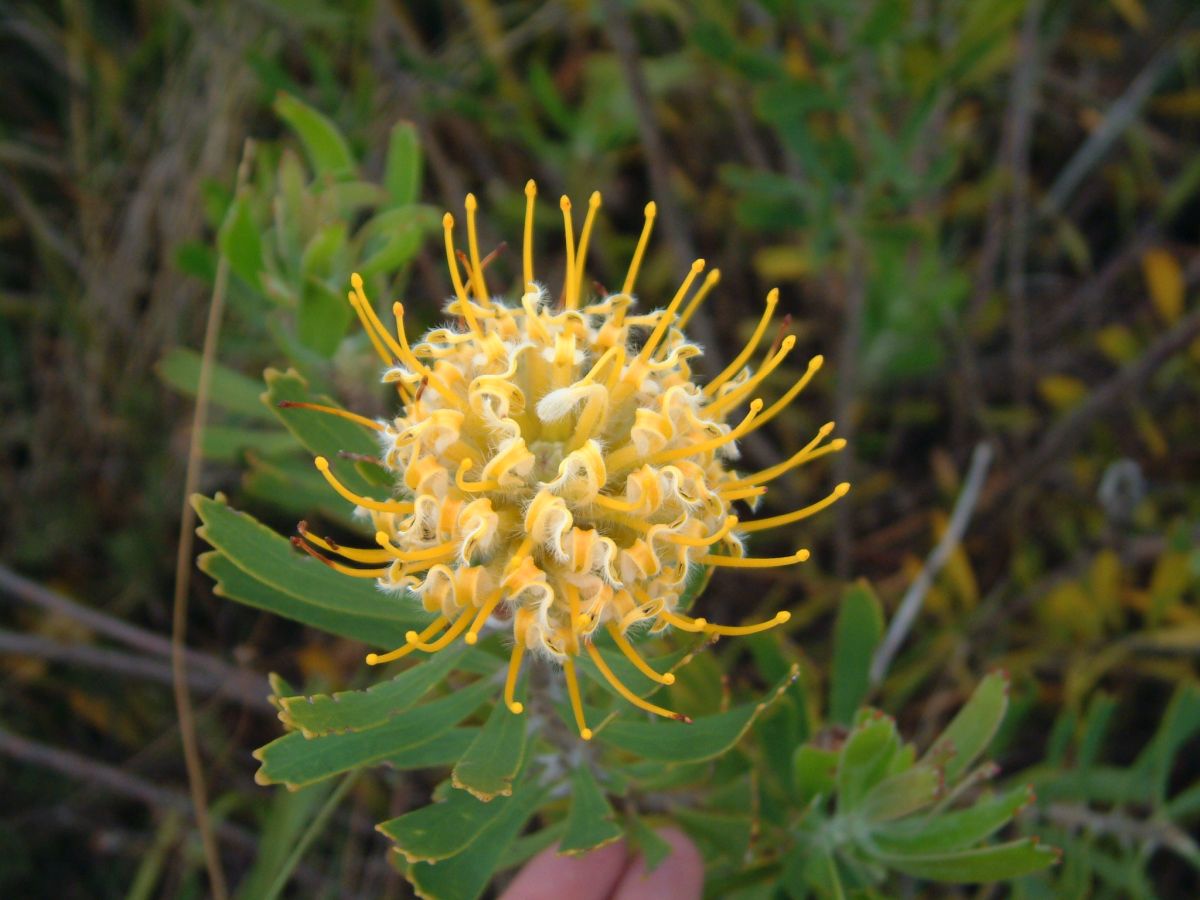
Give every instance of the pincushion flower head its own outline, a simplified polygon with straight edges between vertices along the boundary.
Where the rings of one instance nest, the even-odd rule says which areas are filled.
[[[568,197],[561,200],[565,247],[565,280],[556,292],[536,280],[532,249],[536,186],[527,184],[521,286],[508,297],[491,293],[478,245],[475,196],[466,197],[466,253],[455,247],[455,218],[448,212],[443,219],[445,249],[454,295],[444,310],[455,322],[411,341],[405,330],[403,304],[394,304],[395,332],[383,325],[356,274],[348,297],[386,368],[382,378],[397,390],[402,412],[387,422],[341,412],[378,432],[381,463],[395,475],[398,495],[384,500],[360,496],[341,485],[322,456],[315,463],[332,487],[370,518],[378,546],[354,549],[319,538],[304,528],[297,544],[347,575],[375,579],[386,592],[410,591],[436,618],[392,652],[367,656],[372,665],[442,649],[460,638],[472,645],[488,622],[511,628],[512,643],[504,700],[513,713],[523,712],[513,693],[525,653],[537,654],[561,663],[578,731],[588,740],[574,659],[586,653],[619,693],[648,712],[676,719],[686,718],[640,698],[621,683],[592,643],[601,628],[640,671],[663,685],[675,679],[648,666],[633,646],[637,635],[672,628],[715,635],[747,635],[788,621],[786,611],[761,624],[726,626],[691,617],[680,606],[689,575],[699,567],[767,567],[800,564],[810,555],[804,548],[774,559],[748,555],[745,540],[754,532],[791,525],[830,505],[849,490],[844,483],[820,501],[784,515],[742,521],[734,504],[755,505],[772,479],[845,445],[829,438],[832,422],[787,461],[746,475],[737,470],[737,440],[770,422],[801,392],[822,364],[819,355],[787,390],[768,404],[761,395],[764,381],[791,353],[796,339],[789,335],[766,341],[778,295],[773,290],[746,346],[717,376],[699,385],[691,368],[702,349],[687,339],[683,329],[720,278],[698,259],[662,308],[636,313],[634,289],[655,218],[652,202],[620,291],[585,297],[585,262],[601,195],[594,192],[577,235]],[[749,364],[762,345],[763,357],[755,370]]]

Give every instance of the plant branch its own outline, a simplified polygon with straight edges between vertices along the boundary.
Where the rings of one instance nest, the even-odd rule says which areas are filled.
[[[1048,431],[1008,486],[1013,487],[1027,482],[1038,474],[1054,460],[1067,452],[1082,435],[1086,427],[1123,394],[1140,386],[1174,355],[1189,346],[1200,334],[1200,308],[1179,321],[1156,341],[1141,357],[1125,366],[1092,393],[1068,415]]]
[[[1052,216],[1062,209],[1069,197],[1082,182],[1088,173],[1103,157],[1120,136],[1132,123],[1161,80],[1179,59],[1179,43],[1178,39],[1169,46],[1160,49],[1130,84],[1123,95],[1110,107],[1100,126],[1093,131],[1063,168],[1042,201],[1039,211],[1043,217]],[[1189,22],[1195,16],[1190,16],[1173,30],[1174,35],[1185,35]]]
[[[228,893],[216,838],[209,821],[203,763],[200,755],[188,682],[186,648],[187,603],[193,561],[195,513],[189,499],[198,488],[202,460],[201,443],[207,420],[209,394],[229,275],[229,261],[225,254],[220,255],[206,325],[184,482],[173,601],[171,656],[175,695],[185,760],[197,827],[201,835],[212,894],[218,900],[226,900]],[[248,178],[254,143],[247,138],[238,169],[235,197],[240,196]]]
[[[7,653],[103,670],[168,685],[172,685],[172,671],[168,664],[124,651],[75,643],[64,643],[36,635],[17,633],[0,629],[0,653]],[[233,699],[245,707],[273,715],[275,710],[266,699],[266,685],[252,686],[241,680],[224,680],[204,671],[191,671],[187,677],[192,690]]]
[[[989,443],[979,443],[974,449],[967,474],[946,530],[906,593],[871,664],[870,677],[872,685],[878,685],[884,678],[893,660],[914,624],[928,590],[956,547],[961,543],[978,500],[994,454]]]
[[[0,564],[0,591],[12,597],[84,625],[93,631],[148,654],[165,658],[171,656],[171,642],[166,638],[79,603]],[[224,690],[231,695],[246,698],[263,695],[262,678],[254,673],[234,667],[214,656],[189,648],[186,652],[189,665],[206,673],[216,682],[226,686]]]

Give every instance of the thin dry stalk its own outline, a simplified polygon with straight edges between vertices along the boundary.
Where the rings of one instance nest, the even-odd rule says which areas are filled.
[[[211,380],[229,276],[229,261],[223,254],[219,261],[206,327],[184,484],[173,601],[171,658],[175,698],[190,789],[197,827],[202,839],[212,894],[218,900],[226,900],[228,893],[215,834],[209,820],[203,762],[200,755],[188,682],[186,645],[187,603],[193,559],[195,515],[190,499],[198,487],[202,463],[201,442],[206,423]],[[237,193],[241,195],[248,178],[254,142],[246,140],[237,174]]]

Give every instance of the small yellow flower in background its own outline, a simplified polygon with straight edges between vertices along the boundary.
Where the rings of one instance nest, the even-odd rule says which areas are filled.
[[[327,408],[379,432],[382,465],[395,474],[402,497],[384,500],[358,496],[339,483],[322,456],[315,463],[334,490],[369,516],[376,533],[376,548],[345,548],[302,529],[305,549],[347,575],[376,579],[386,591],[411,590],[437,618],[393,652],[367,655],[367,664],[386,663],[417,651],[435,653],[461,636],[470,645],[489,621],[511,622],[513,641],[504,698],[512,713],[523,712],[513,695],[524,653],[534,652],[561,662],[579,733],[589,740],[573,660],[584,652],[619,693],[640,708],[675,720],[687,718],[642,699],[622,684],[594,647],[591,637],[602,627],[641,673],[664,685],[675,680],[648,667],[629,641],[629,633],[670,628],[716,635],[748,635],[788,621],[787,611],[757,625],[723,627],[678,610],[689,572],[696,567],[773,567],[804,562],[807,550],[776,558],[747,557],[743,538],[753,532],[795,523],[831,505],[850,489],[845,483],[816,503],[781,516],[740,522],[733,503],[757,504],[768,482],[798,466],[844,447],[828,423],[804,448],[780,464],[746,476],[735,472],[736,441],[770,421],[801,392],[823,363],[818,355],[788,391],[768,405],[757,395],[763,382],[793,350],[790,334],[768,347],[756,372],[747,367],[769,328],[778,292],[772,291],[749,343],[723,371],[703,387],[696,383],[689,363],[702,352],[682,331],[720,277],[698,259],[665,309],[633,315],[635,282],[655,219],[655,204],[646,205],[645,223],[621,290],[584,305],[584,264],[601,195],[594,193],[577,237],[568,198],[561,198],[566,250],[566,280],[557,298],[535,279],[532,238],[536,186],[526,185],[522,294],[515,304],[490,293],[478,247],[475,196],[466,196],[467,254],[455,248],[453,215],[444,216],[445,249],[455,296],[445,309],[459,324],[432,330],[414,344],[405,335],[402,304],[394,304],[395,334],[384,327],[355,274],[349,298],[402,400],[404,413],[386,423]]]

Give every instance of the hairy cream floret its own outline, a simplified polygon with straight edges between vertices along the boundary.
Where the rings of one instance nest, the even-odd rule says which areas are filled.
[[[467,196],[467,251],[461,264],[449,212],[444,218],[444,241],[454,295],[444,309],[455,324],[434,328],[410,346],[398,302],[394,334],[383,325],[356,274],[349,297],[386,366],[383,380],[397,389],[403,412],[389,422],[374,422],[337,410],[323,410],[360,421],[378,433],[381,463],[394,475],[398,496],[384,500],[356,496],[338,482],[323,458],[316,463],[332,486],[371,518],[378,547],[349,551],[303,532],[309,543],[367,568],[326,561],[349,574],[376,578],[383,589],[411,591],[436,618],[424,632],[409,632],[405,646],[367,659],[371,665],[446,646],[460,635],[471,644],[489,622],[511,626],[514,643],[504,698],[513,712],[521,712],[513,693],[523,654],[529,650],[562,663],[580,733],[588,738],[572,659],[587,652],[619,691],[641,707],[662,715],[676,715],[632,695],[600,660],[591,637],[604,628],[640,670],[652,672],[626,639],[629,631],[675,629],[716,634],[747,634],[787,621],[786,611],[760,625],[718,626],[685,614],[681,606],[691,572],[713,566],[760,567],[803,562],[807,550],[769,560],[746,557],[743,537],[752,531],[796,522],[845,495],[846,484],[818,503],[773,520],[741,521],[735,505],[758,502],[767,481],[843,445],[826,439],[832,424],[799,453],[778,466],[745,476],[734,471],[738,440],[766,423],[800,392],[822,363],[818,356],[780,401],[767,408],[758,396],[764,380],[790,355],[796,339],[780,335],[754,371],[747,366],[766,336],[778,295],[773,291],[747,346],[716,378],[700,386],[690,366],[702,351],[681,330],[719,278],[715,271],[699,282],[706,263],[696,260],[675,295],[662,308],[632,316],[634,285],[656,213],[652,203],[622,290],[583,303],[583,266],[600,195],[593,195],[577,242],[568,198],[561,201],[566,243],[566,279],[557,298],[534,277],[531,244],[536,188],[528,187],[522,288],[512,301],[489,292],[477,244],[474,196]],[[663,684],[674,676],[652,674]]]

